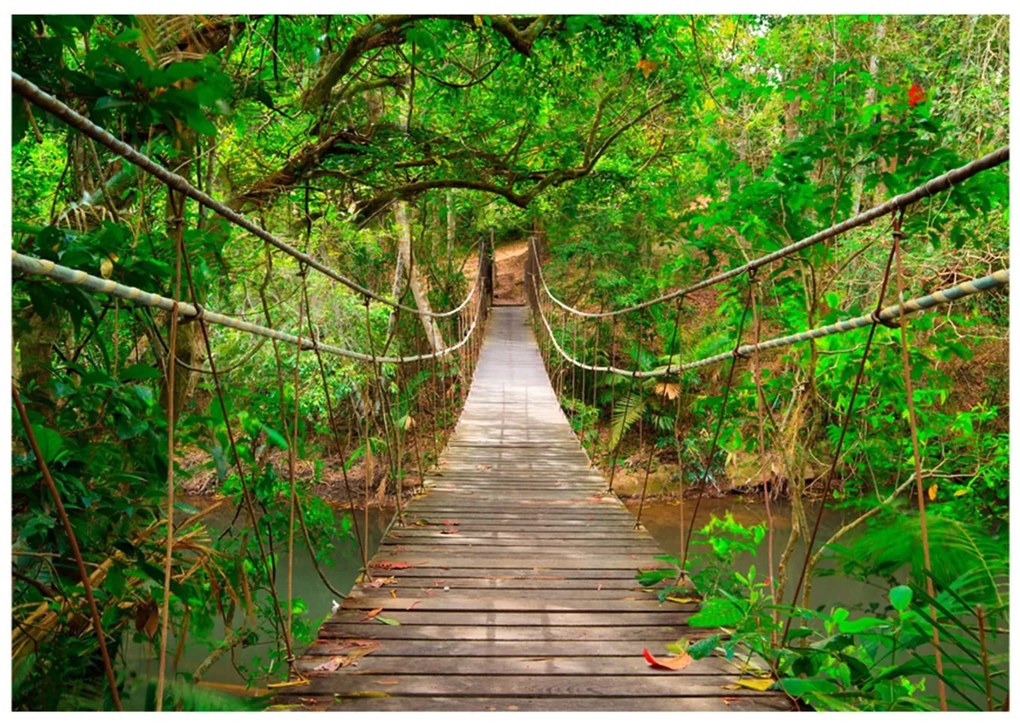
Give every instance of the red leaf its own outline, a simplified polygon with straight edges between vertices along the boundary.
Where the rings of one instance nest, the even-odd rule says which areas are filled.
[[[362,621],[366,621],[373,618],[384,610],[380,607],[372,610],[366,613],[360,620]]]
[[[674,671],[678,671],[688,666],[693,660],[691,656],[685,653],[677,656],[666,658],[655,658],[646,647],[642,652],[645,659],[652,667]]]
[[[408,569],[413,567],[412,565],[405,562],[381,561],[370,564],[374,567],[384,570],[393,570]]]
[[[925,94],[923,89],[915,83],[911,85],[911,86],[908,92],[908,104],[910,107],[914,107],[925,101]]]

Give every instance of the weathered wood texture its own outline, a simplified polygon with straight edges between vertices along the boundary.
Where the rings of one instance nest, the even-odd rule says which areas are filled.
[[[678,673],[653,669],[642,657],[642,648],[666,656],[665,645],[682,637],[697,638],[713,633],[686,625],[697,604],[661,602],[634,582],[635,569],[655,566],[660,549],[617,499],[589,463],[558,404],[546,374],[523,307],[494,308],[469,396],[438,470],[426,478],[426,493],[406,506],[406,526],[393,528],[370,563],[375,582],[359,584],[296,664],[310,683],[282,690],[275,699],[277,707],[376,711],[421,710],[590,710],[768,711],[789,709],[785,696],[735,686],[742,673],[736,665],[719,657],[698,661]]]

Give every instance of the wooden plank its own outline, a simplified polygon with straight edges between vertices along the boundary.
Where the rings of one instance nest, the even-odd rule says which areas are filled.
[[[493,675],[549,676],[554,675],[645,676],[677,677],[676,672],[651,668],[640,652],[629,651],[627,656],[512,656],[497,657],[475,656],[434,656],[414,657],[406,655],[390,655],[384,646],[360,659],[349,673],[361,676],[386,674],[415,675],[475,675],[482,673]],[[721,674],[733,675],[735,667],[723,659],[712,657],[692,662],[683,672],[684,676],[717,676]],[[298,667],[304,674],[314,676],[321,675],[313,670],[330,662],[332,655],[303,656]]]
[[[791,706],[787,697],[776,693],[751,697],[747,696],[688,697],[683,696],[626,698],[609,699],[603,698],[553,697],[537,698],[513,697],[372,697],[335,699],[332,695],[318,697],[310,696],[285,695],[278,697],[278,708],[284,710],[354,711],[386,712],[405,711],[430,711],[453,712],[459,711],[488,712],[506,711],[513,712],[531,711],[554,712],[581,711],[606,711],[717,712],[789,711]]]
[[[436,577],[409,575],[387,576],[380,574],[378,578],[393,578],[392,583],[385,583],[380,590],[384,591],[396,588],[442,590],[444,586],[455,592],[468,592],[482,596],[491,596],[494,589],[512,591],[516,596],[547,591],[557,597],[575,591],[579,597],[588,597],[598,594],[602,596],[641,593],[643,598],[654,598],[647,595],[648,590],[641,587],[631,578],[568,578],[560,576],[526,577]],[[365,595],[362,588],[352,591],[351,596]]]
[[[583,602],[561,603],[555,594],[551,594],[545,601],[503,593],[477,596],[466,596],[456,592],[439,592],[429,596],[415,596],[405,590],[404,595],[392,596],[387,593],[363,593],[345,599],[341,610],[363,611],[381,608],[388,610],[425,611],[524,612],[538,614],[545,612],[679,612],[690,613],[699,609],[694,599],[684,604],[670,601],[661,602],[647,595],[635,596],[630,599],[604,599],[589,592],[589,598]]]
[[[641,644],[646,641],[675,641],[684,636],[690,636],[691,628],[681,625],[639,626],[503,626],[483,625],[471,626],[411,625],[389,626],[379,623],[359,623],[339,624],[328,622],[321,627],[319,635],[324,638],[435,640],[445,640],[454,636],[459,640],[522,641],[626,641]]]
[[[459,568],[487,569],[495,571],[501,569],[514,570],[525,567],[537,570],[559,568],[584,568],[585,563],[592,563],[592,557],[570,552],[556,552],[543,556],[507,554],[503,555],[478,553],[447,558],[440,552],[433,555],[424,555],[402,554],[398,556],[400,561],[419,567],[438,567],[441,563],[446,562]],[[638,568],[645,569],[662,567],[663,563],[653,560],[650,555],[639,555],[593,556],[602,569],[616,569],[633,572]]]
[[[728,685],[733,685],[733,677],[724,675],[687,675],[681,671],[670,676],[640,675],[603,676],[595,675],[520,676],[516,675],[468,675],[460,676],[397,674],[380,676],[343,672],[339,674],[312,678],[307,685],[299,687],[298,691],[311,694],[329,692],[339,695],[372,696],[371,692],[397,696],[530,696],[611,698],[654,696],[675,696],[682,691],[684,696],[753,696],[759,693],[746,689],[723,689]]]
[[[460,639],[446,640],[392,640],[364,639],[361,644],[367,641],[379,644],[379,648],[370,655],[403,656],[412,659],[426,657],[482,657],[492,659],[507,657],[531,658],[580,656],[595,659],[621,657],[633,659],[641,656],[641,650],[630,642],[593,640],[575,641],[467,640]],[[304,654],[311,656],[331,656],[349,652],[352,647],[352,639],[318,638]],[[647,647],[654,652],[664,652],[666,644],[671,643],[673,639],[655,639],[649,638],[641,642],[641,648]],[[731,662],[713,657],[710,661],[716,662],[721,666],[730,666]],[[694,640],[701,636],[702,630],[692,630],[690,639]]]
[[[464,626],[485,626],[506,628],[520,626],[549,628],[560,627],[629,627],[682,624],[696,607],[688,607],[688,612],[677,610],[651,610],[595,611],[551,609],[533,609],[526,612],[499,610],[478,611],[473,609],[419,610],[401,610],[382,607],[384,616],[403,625]],[[358,609],[340,609],[323,624],[323,630],[365,621],[366,611]]]

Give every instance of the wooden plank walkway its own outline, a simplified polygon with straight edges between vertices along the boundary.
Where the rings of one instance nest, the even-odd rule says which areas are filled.
[[[379,587],[360,583],[320,630],[318,639],[297,662],[310,683],[280,691],[275,704],[300,708],[342,710],[672,710],[707,711],[788,710],[784,696],[733,687],[739,670],[721,657],[698,661],[679,672],[653,670],[642,657],[642,648],[666,656],[665,643],[711,633],[688,627],[685,621],[696,606],[660,602],[635,584],[635,568],[658,566],[652,557],[662,552],[591,467],[554,396],[523,307],[496,307],[492,314],[467,402],[437,471],[427,478],[427,493],[406,506],[407,526],[392,530],[369,565]]]

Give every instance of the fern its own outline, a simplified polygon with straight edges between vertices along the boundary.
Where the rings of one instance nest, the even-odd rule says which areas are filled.
[[[623,436],[644,413],[646,405],[645,397],[639,393],[631,392],[626,392],[617,399],[613,411],[609,448],[615,450]]]

